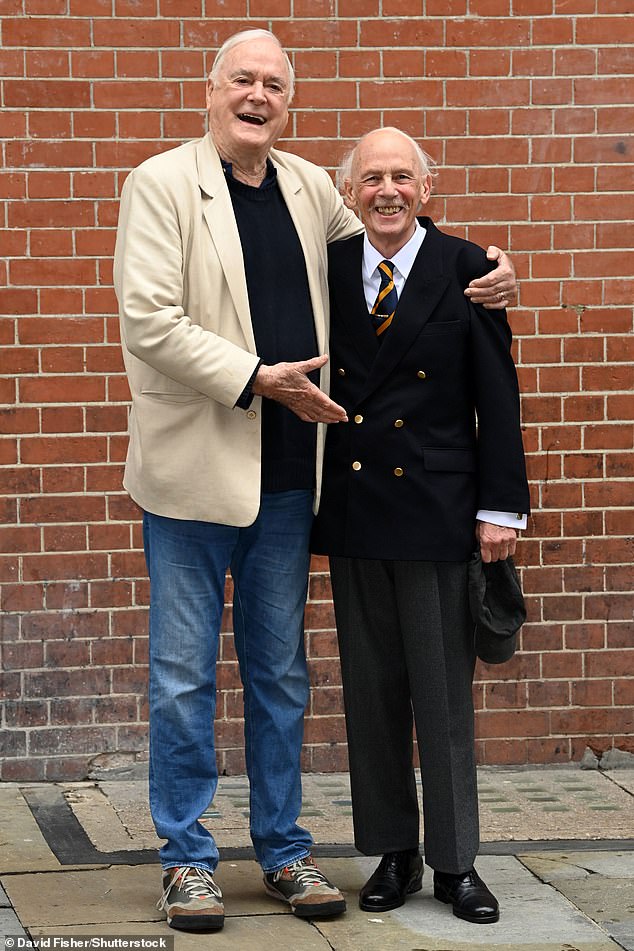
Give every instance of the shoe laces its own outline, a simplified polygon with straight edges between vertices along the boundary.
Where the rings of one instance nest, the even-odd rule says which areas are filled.
[[[173,887],[179,887],[191,898],[200,899],[211,896],[217,899],[222,899],[221,890],[214,881],[212,875],[209,871],[195,867],[185,866],[180,866],[173,875],[157,904],[158,910],[163,910]]]
[[[285,872],[288,872],[301,887],[311,886],[329,885],[328,879],[314,863],[311,858],[304,858],[274,873],[274,881],[277,882]]]

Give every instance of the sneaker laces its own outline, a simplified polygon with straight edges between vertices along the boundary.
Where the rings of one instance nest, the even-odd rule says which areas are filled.
[[[317,866],[309,859],[304,858],[286,867],[275,872],[273,878],[274,882],[277,882],[285,872],[289,872],[298,884],[303,887],[310,886],[330,885],[329,881]]]
[[[163,910],[173,887],[179,887],[191,898],[205,898],[210,895],[217,899],[222,899],[221,890],[214,881],[212,875],[209,871],[195,867],[181,866],[171,878],[161,897],[157,903],[158,910]]]

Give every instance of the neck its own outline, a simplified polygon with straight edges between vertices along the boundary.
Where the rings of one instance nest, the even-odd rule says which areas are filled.
[[[255,154],[251,151],[240,153],[223,148],[222,144],[216,141],[215,145],[219,155],[223,161],[231,164],[233,177],[247,185],[260,186],[266,175],[268,152],[259,152]]]
[[[239,181],[245,184],[258,187],[263,181],[266,175],[266,157],[262,163],[255,166],[244,167],[235,160],[225,159],[231,163],[233,177]]]

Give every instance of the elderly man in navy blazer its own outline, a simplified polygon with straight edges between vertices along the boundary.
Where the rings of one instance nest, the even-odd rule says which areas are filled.
[[[506,558],[515,551],[517,529],[525,526],[529,500],[520,427],[517,375],[510,352],[511,334],[504,310],[486,310],[465,298],[467,284],[490,267],[484,251],[472,243],[440,232],[429,218],[416,216],[431,194],[429,159],[409,136],[390,128],[368,133],[355,148],[344,174],[347,204],[358,212],[367,233],[333,243],[328,250],[331,311],[331,398],[345,408],[349,422],[329,427],[324,460],[322,500],[313,534],[313,551],[329,554],[343,677],[356,846],[367,855],[383,855],[378,867],[361,891],[360,906],[379,913],[403,904],[406,896],[421,889],[423,863],[419,849],[419,814],[413,766],[412,728],[415,723],[422,772],[425,860],[434,870],[434,895],[462,919],[480,924],[499,920],[498,902],[473,868],[479,844],[472,691],[475,655],[467,589],[468,563],[478,545],[485,562]]]

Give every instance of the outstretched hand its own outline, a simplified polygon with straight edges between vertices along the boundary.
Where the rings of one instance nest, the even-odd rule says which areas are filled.
[[[486,309],[501,309],[513,305],[517,298],[517,282],[513,264],[505,252],[494,246],[489,246],[487,250],[487,259],[499,262],[496,268],[480,278],[472,280],[465,291],[465,295],[474,303],[482,304]]]
[[[288,363],[284,362],[269,366],[262,364],[258,370],[252,388],[254,393],[277,401],[288,408],[304,421],[309,422],[335,423],[348,421],[345,409],[333,401],[308,378],[308,374],[323,367],[328,361],[326,354],[309,360]]]

